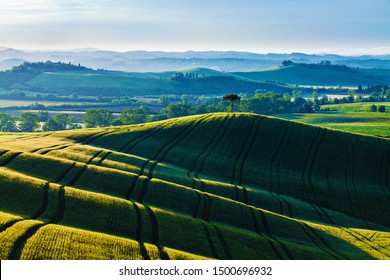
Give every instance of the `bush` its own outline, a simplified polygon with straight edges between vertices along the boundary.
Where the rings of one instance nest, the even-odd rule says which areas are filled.
[[[378,107],[378,112],[381,112],[382,113],[386,111],[386,107],[383,105],[382,105]]]

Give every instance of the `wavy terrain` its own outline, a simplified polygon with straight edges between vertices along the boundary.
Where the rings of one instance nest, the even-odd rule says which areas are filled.
[[[187,117],[139,125],[49,133],[19,134],[0,134],[0,259],[390,259],[390,142],[385,139],[353,134],[252,114],[219,113]]]

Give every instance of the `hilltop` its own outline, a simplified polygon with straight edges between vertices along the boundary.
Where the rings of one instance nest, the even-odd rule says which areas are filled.
[[[390,142],[385,139],[341,132],[254,114],[219,113],[186,117],[139,125],[47,133],[0,135],[0,253],[1,259],[201,259],[205,258],[226,259],[390,259],[390,157]]]

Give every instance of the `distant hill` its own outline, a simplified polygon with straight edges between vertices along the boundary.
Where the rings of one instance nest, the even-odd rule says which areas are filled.
[[[219,113],[180,118],[139,125],[47,133],[21,134],[0,134],[0,259],[244,259],[390,259],[390,142],[385,139],[346,133],[253,114]]]
[[[281,54],[270,53],[268,54],[261,54],[245,52],[227,51],[198,51],[176,52],[150,51],[133,51],[123,52],[105,51],[93,49],[84,49],[64,51],[23,51],[12,49],[0,49],[0,70],[5,70],[20,64],[20,60],[33,62],[46,61],[62,61],[66,63],[70,62],[76,65],[80,64],[92,69],[107,69],[119,71],[136,72],[156,72],[175,71],[194,68],[208,68],[220,71],[237,72],[257,71],[268,68],[281,65],[284,60],[291,60],[297,63],[318,63],[322,61],[330,61],[334,64],[344,64],[351,67],[369,68],[390,69],[390,56],[343,56],[332,54],[321,54],[313,55],[301,53]],[[9,63],[14,60],[15,64]]]
[[[32,92],[62,94],[69,94],[73,93],[92,96],[103,95],[107,96],[130,95],[192,94],[219,94],[247,92],[252,93],[259,89],[265,91],[273,91],[279,93],[290,92],[292,89],[285,86],[252,80],[229,73],[208,69],[195,69],[180,71],[154,73],[148,72],[143,73],[135,72],[127,72],[96,70],[92,70],[81,66],[77,66],[69,64],[48,62],[44,63],[29,63],[25,62],[23,65],[14,67],[11,71],[0,72],[0,87],[10,90],[14,89],[27,90]],[[175,73],[182,73],[183,79],[174,79]]]
[[[290,65],[277,67],[260,71],[248,72],[234,72],[232,74],[253,80],[262,81],[278,81],[289,84],[328,86],[336,86],[340,85],[345,86],[353,86],[364,85],[364,86],[390,83],[390,69],[368,69],[352,68],[345,65],[337,65],[321,63],[314,64],[300,63],[291,63]]]

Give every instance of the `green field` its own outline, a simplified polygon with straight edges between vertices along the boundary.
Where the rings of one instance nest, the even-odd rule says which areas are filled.
[[[390,102],[365,102],[363,103],[340,104],[334,105],[325,105],[321,106],[321,109],[328,109],[332,111],[322,111],[310,114],[281,114],[277,116],[284,119],[292,120],[304,123],[316,125],[334,129],[363,134],[375,136],[390,137]],[[374,104],[378,107],[382,105],[386,107],[386,112],[382,113],[378,112],[369,112],[370,106]]]
[[[385,139],[341,132],[260,115],[239,113],[219,113],[180,118],[139,125],[46,133],[20,134],[0,134],[0,259],[390,259],[390,142]]]

